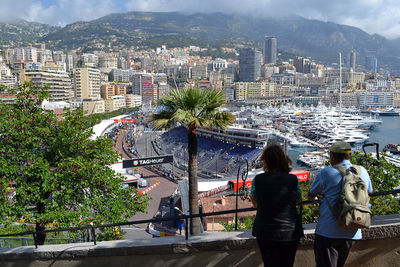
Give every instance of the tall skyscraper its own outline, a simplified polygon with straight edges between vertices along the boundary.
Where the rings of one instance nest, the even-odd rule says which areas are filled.
[[[369,72],[376,73],[377,71],[377,59],[374,55],[370,55],[366,57],[365,62],[365,66],[366,70],[371,71]]]
[[[350,62],[349,60],[350,66],[348,66],[354,70],[355,70],[356,66],[356,53],[353,49],[350,53]]]
[[[261,75],[262,54],[258,51],[253,48],[246,48],[240,50],[239,61],[239,77],[240,81],[256,81],[260,79]]]
[[[346,58],[345,59],[345,66],[348,68],[353,68],[351,69],[355,70],[356,64],[356,53],[353,49],[352,51],[348,53]]]
[[[271,63],[276,64],[277,56],[277,38],[275,37],[271,37],[267,36],[266,38],[265,36],[264,44],[263,55],[264,63],[267,64]]]

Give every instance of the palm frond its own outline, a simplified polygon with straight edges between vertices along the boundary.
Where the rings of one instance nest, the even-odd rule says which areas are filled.
[[[189,87],[182,90],[172,90],[169,95],[162,98],[156,103],[162,107],[162,110],[157,114],[152,115],[151,121],[155,122],[155,125],[164,127],[171,126],[176,122],[180,122],[190,127],[196,128],[199,127],[213,127],[224,128],[235,121],[233,114],[220,112],[219,110],[226,102],[223,92],[209,89],[201,90],[198,88]]]

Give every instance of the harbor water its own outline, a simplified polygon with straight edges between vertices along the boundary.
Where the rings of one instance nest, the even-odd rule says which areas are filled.
[[[381,125],[370,131],[370,136],[368,141],[366,142],[371,143],[378,143],[379,145],[380,150],[382,150],[384,146],[390,143],[393,144],[399,144],[400,142],[400,116],[380,116],[382,117],[378,117],[383,121]]]
[[[369,138],[367,143],[379,143],[379,150],[381,150],[388,144],[400,144],[400,116],[382,116],[378,118],[382,120],[382,122],[379,126],[369,131]],[[288,148],[288,154],[292,160],[294,169],[300,169],[305,167],[298,164],[297,161],[298,156],[306,152],[316,150],[316,148],[303,148]],[[372,147],[367,147],[366,150],[368,152],[374,152],[376,148]],[[362,146],[361,145],[354,147],[354,151],[360,151]]]

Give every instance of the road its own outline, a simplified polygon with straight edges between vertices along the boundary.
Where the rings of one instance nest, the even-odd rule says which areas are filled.
[[[139,171],[142,175],[143,178],[147,180],[149,187],[160,180],[160,184],[146,194],[152,199],[149,201],[149,205],[147,209],[147,213],[139,213],[133,216],[132,220],[141,220],[152,219],[157,212],[162,206],[167,204],[169,198],[173,192],[177,189],[178,185],[174,182],[164,176],[160,175],[153,171],[148,168],[140,167]],[[129,154],[128,145],[126,139],[126,133],[125,131],[120,134],[117,140],[116,148],[124,159],[136,158],[133,154],[129,155],[125,152],[126,150]],[[148,151],[152,150],[151,141],[147,136],[142,137],[138,141],[138,149],[139,153],[143,155],[146,150],[154,156],[155,156],[155,151],[150,152]],[[141,224],[137,227],[144,229],[147,227],[147,224]],[[129,238],[128,232],[124,229],[127,233],[126,239],[130,239]],[[142,188],[141,191],[145,190],[145,188]],[[123,145],[125,149],[124,152]]]

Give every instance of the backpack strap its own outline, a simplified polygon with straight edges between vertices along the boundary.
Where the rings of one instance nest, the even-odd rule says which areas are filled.
[[[340,164],[339,164],[332,166],[332,167],[339,171],[340,175],[341,173],[342,178],[346,175],[346,171],[347,171],[346,167]]]
[[[347,170],[343,165],[339,164],[332,166],[334,168],[339,171],[340,174],[342,178],[343,180],[343,178],[346,174]],[[323,195],[330,210],[333,215],[334,219],[335,217],[335,221],[337,220],[335,216],[335,213],[333,207],[330,203],[328,199],[325,195]]]
[[[357,176],[361,176],[361,167],[358,165],[353,165],[349,168],[354,168],[355,172],[354,174],[359,175]]]

